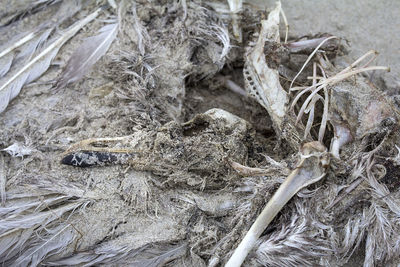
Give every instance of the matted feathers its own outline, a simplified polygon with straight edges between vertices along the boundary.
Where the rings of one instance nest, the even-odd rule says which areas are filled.
[[[88,196],[72,186],[72,188],[52,183],[57,189],[46,189],[50,186],[45,183],[39,187],[20,187],[17,191],[7,193],[7,201],[5,206],[0,208],[0,258],[5,266],[9,266],[13,264],[19,266],[36,266],[44,259],[65,249],[70,243],[76,239],[79,234],[75,229],[72,224],[68,223],[68,218],[79,209],[84,209],[91,201]]]
[[[29,248],[22,252],[18,258],[15,263],[18,266],[39,266],[42,260],[52,254],[61,252],[63,250],[70,244],[75,240],[77,233],[70,224],[62,224],[53,229],[43,229],[42,233],[37,233],[39,241]]]
[[[306,218],[294,215],[288,223],[282,225],[280,230],[277,230],[262,238],[258,242],[258,247],[255,253],[255,257],[256,261],[264,266],[311,266],[316,263],[314,259],[327,256],[331,253],[329,244],[322,239],[318,232],[314,232],[310,231]]]
[[[115,23],[107,25],[100,29],[100,34],[88,38],[78,47],[69,60],[64,71],[62,73],[56,84],[56,88],[60,88],[64,87],[68,84],[76,81],[83,77],[88,70],[106,53],[117,35],[119,25],[116,20]]]
[[[113,264],[122,265],[148,267],[159,266],[163,266],[172,261],[185,255],[187,251],[187,243],[176,245],[165,243],[156,243],[148,244],[138,248],[132,249],[130,247],[135,244],[126,244],[122,245],[115,242],[115,240],[111,240],[103,243],[93,249],[86,251],[74,253],[73,255],[62,259],[49,261],[44,263],[53,266],[80,266],[109,265]]]

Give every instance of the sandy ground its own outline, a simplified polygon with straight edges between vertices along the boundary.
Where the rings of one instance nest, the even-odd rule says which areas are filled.
[[[283,0],[282,5],[288,20],[290,27],[289,36],[295,36],[310,35],[322,32],[327,32],[344,38],[349,41],[350,46],[349,61],[360,56],[364,53],[372,49],[377,50],[379,53],[376,63],[380,65],[390,66],[391,72],[385,76],[386,85],[389,90],[400,91],[400,81],[399,77],[400,69],[400,37],[399,33],[400,25],[400,1],[392,0],[386,1],[372,0],[350,1],[343,0],[331,1],[301,0]],[[268,6],[273,6],[274,1],[270,0],[266,1],[257,1],[260,5],[263,3]]]

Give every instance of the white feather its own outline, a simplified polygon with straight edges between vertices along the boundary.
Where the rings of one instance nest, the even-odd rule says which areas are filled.
[[[76,81],[83,77],[88,70],[107,52],[113,41],[117,35],[118,29],[118,23],[117,23],[107,25],[100,29],[100,34],[87,38],[83,43],[73,54],[70,59],[65,69],[61,75],[57,83],[57,88],[62,88],[68,84]]]
[[[90,202],[90,195],[94,196],[94,194],[87,195],[84,190],[75,187],[74,185],[68,186],[52,181],[52,188],[45,180],[41,180],[39,186],[30,186],[28,191],[26,187],[19,187],[18,190],[7,192],[7,201],[5,207],[0,207],[0,257],[7,266],[12,264],[20,266],[24,266],[30,262],[34,266],[43,259],[48,257],[54,253],[58,253],[67,246],[77,233],[70,224],[66,224],[65,219],[60,219],[65,215],[74,213],[75,210],[85,208]],[[14,193],[17,192],[28,192],[30,193]],[[71,198],[78,199],[73,201],[70,200]]]

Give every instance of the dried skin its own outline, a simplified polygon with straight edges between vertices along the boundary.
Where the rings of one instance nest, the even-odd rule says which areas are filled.
[[[387,123],[395,125],[398,121],[398,115],[396,110],[393,105],[380,90],[370,83],[363,77],[356,77],[354,81],[350,80],[344,81],[334,86],[330,90],[330,119],[334,124],[339,123],[345,124],[350,130],[352,135],[355,139],[359,139],[370,133],[373,133],[384,127]]]

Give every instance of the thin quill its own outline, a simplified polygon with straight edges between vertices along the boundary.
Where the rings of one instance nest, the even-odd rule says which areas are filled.
[[[64,87],[68,84],[76,81],[83,77],[86,72],[106,53],[117,35],[119,23],[115,22],[117,23],[107,25],[100,29],[100,34],[87,38],[81,46],[74,52],[69,61],[65,69],[61,75],[58,81],[56,86],[58,89]]]
[[[6,184],[6,178],[5,163],[3,155],[0,152],[0,190],[1,200],[1,204],[4,208],[5,205],[6,197],[6,188],[5,190]]]
[[[97,10],[71,26],[58,38],[52,41],[44,50],[31,60],[15,74],[11,77],[4,77],[4,79],[0,80],[0,113],[3,112],[8,105],[10,101],[18,95],[24,85],[27,84],[41,76],[48,68],[52,60],[57,54],[60,48],[84,26],[95,18],[100,13],[101,9],[97,9]]]
[[[19,35],[16,39],[17,40],[12,40],[11,45],[6,45],[6,48],[2,49],[2,50],[0,53],[0,58],[8,54],[15,49],[20,46],[24,44],[32,39],[36,36],[36,32],[32,32],[28,34],[21,38],[20,37]]]

